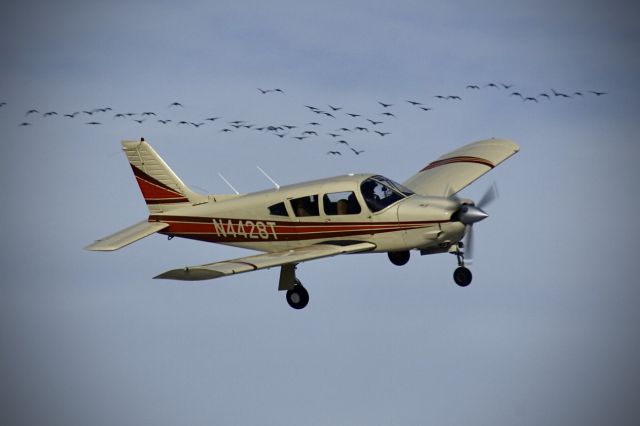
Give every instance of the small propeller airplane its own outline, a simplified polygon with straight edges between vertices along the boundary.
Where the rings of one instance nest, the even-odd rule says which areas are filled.
[[[192,281],[209,279],[280,266],[278,291],[285,291],[288,304],[295,309],[302,309],[308,304],[309,294],[296,275],[297,265],[303,262],[342,254],[386,252],[391,263],[399,266],[408,263],[412,249],[424,255],[449,252],[456,255],[458,266],[453,275],[454,281],[463,288],[472,282],[472,273],[465,265],[465,252],[471,258],[473,225],[489,216],[483,209],[498,195],[494,184],[476,205],[472,200],[457,198],[458,192],[519,151],[519,145],[507,140],[489,139],[469,144],[451,152],[430,163],[401,184],[377,174],[352,174],[290,185],[248,194],[205,195],[192,190],[179,178],[150,145],[143,139],[139,141],[123,141],[122,145],[149,211],[148,218],[116,233],[98,240],[85,248],[94,251],[110,251],[119,249],[154,233],[230,245],[260,251],[264,253],[235,259],[170,270],[154,278]]]

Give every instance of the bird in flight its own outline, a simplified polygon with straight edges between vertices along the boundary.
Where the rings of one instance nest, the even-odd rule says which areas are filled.
[[[375,133],[376,133],[383,137],[391,133],[389,132],[385,132],[377,131],[376,129]]]
[[[101,125],[102,123],[94,121],[90,121],[92,122],[88,122],[85,124],[90,125]]]
[[[406,100],[406,102],[410,103],[410,104],[415,106],[422,105],[422,103],[415,101],[410,100]]]
[[[6,106],[7,104],[7,102],[0,102],[0,108]]]
[[[343,154],[339,151],[329,151],[328,150],[327,155],[341,155]]]
[[[528,101],[532,101],[538,103],[538,100],[534,97],[526,97],[522,100],[525,102]]]
[[[360,114],[350,113],[345,113],[348,115],[352,117],[352,118],[356,118],[361,116]]]
[[[262,94],[266,94],[273,91],[272,89],[265,89],[257,88]]]
[[[355,153],[353,154],[359,155],[364,152],[366,151],[362,150],[357,150],[352,147],[350,147],[351,151]]]
[[[22,127],[30,126],[32,124],[28,122],[23,122],[18,125]]]
[[[340,140],[335,143],[340,144],[341,144],[349,146],[349,143],[347,141],[343,140]]]
[[[49,117],[54,115],[58,115],[58,113],[54,111],[49,111],[51,112],[47,112],[42,115],[45,117]]]
[[[592,90],[590,91],[589,92],[597,96],[601,96],[607,94],[607,92],[594,91]]]
[[[383,115],[391,117],[397,118],[393,113],[389,112],[384,112],[380,114]]]
[[[373,125],[381,124],[384,122],[380,121],[376,121],[371,119],[367,119],[367,121],[368,121]]]
[[[36,109],[31,109],[27,111],[25,115],[30,115],[35,113],[39,113],[40,112]]]
[[[467,85],[466,88],[469,89],[479,90],[481,88],[477,85]]]
[[[166,123],[171,122],[171,120],[169,119],[164,120],[160,119],[157,121],[163,124],[168,124]]]
[[[429,111],[433,109],[429,107],[424,107],[420,106],[419,108],[424,111]]]
[[[210,117],[205,119],[206,121],[210,121],[214,122],[216,120],[220,119],[220,117]]]
[[[388,104],[378,101],[379,104],[385,108],[387,108],[393,105],[394,104]]]
[[[178,107],[182,107],[184,106],[180,103],[178,102],[174,102],[170,104],[169,107],[174,107],[174,106],[176,107],[180,106]]]
[[[329,104],[328,106],[334,111],[337,111],[342,109],[342,107],[333,106]]]
[[[557,92],[553,89],[551,89],[551,90],[554,95],[554,96],[559,97],[566,98],[570,98],[570,96],[564,93],[558,92]]]

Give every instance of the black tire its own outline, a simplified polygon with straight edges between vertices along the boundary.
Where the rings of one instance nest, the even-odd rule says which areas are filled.
[[[306,289],[302,285],[298,284],[291,289],[287,291],[286,295],[286,299],[288,303],[292,308],[297,309],[302,309],[308,305],[309,299],[309,295]]]
[[[388,257],[391,262],[395,265],[400,266],[404,265],[409,261],[410,257],[410,252],[408,251],[400,251],[398,252],[388,252]]]
[[[471,283],[472,279],[472,274],[470,270],[463,266],[457,268],[454,272],[453,276],[454,280],[458,286],[462,287],[466,287]]]

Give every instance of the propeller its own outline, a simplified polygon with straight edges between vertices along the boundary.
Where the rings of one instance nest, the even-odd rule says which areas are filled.
[[[476,205],[462,205],[458,211],[454,215],[459,221],[466,225],[465,236],[463,244],[465,251],[465,258],[467,259],[467,263],[472,263],[473,259],[474,243],[474,239],[473,224],[482,220],[489,216],[483,209],[497,199],[499,195],[496,183],[494,182],[487,190],[480,199]]]

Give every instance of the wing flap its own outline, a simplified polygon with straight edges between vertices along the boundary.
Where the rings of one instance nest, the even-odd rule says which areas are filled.
[[[488,139],[469,144],[442,156],[426,166],[416,174],[402,184],[419,194],[429,196],[450,196],[458,192],[501,163],[519,151],[519,146],[511,141],[499,139]]]
[[[111,251],[116,250],[168,227],[169,224],[161,222],[148,222],[146,219],[131,226],[117,232],[113,234],[100,239],[85,248],[86,250],[95,251]]]
[[[284,251],[272,252],[230,260],[170,270],[153,278],[191,281],[212,279],[235,274],[289,264],[295,264],[310,260],[342,254],[362,252],[374,249],[376,244],[366,242],[357,242],[349,245],[325,244],[318,244]]]

